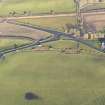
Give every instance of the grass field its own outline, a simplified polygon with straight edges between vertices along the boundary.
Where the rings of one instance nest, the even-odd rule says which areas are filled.
[[[0,48],[1,48],[9,46],[13,46],[14,44],[18,45],[27,43],[32,42],[27,40],[22,40],[18,39],[20,40],[16,39],[0,39]]]
[[[10,13],[8,12],[13,12],[14,10],[17,14],[15,15],[22,15],[23,13],[23,11],[31,12],[31,14],[42,13],[50,13],[51,10],[55,10],[53,11],[57,13],[62,12],[74,12],[75,10],[75,5],[73,1],[74,0],[56,0],[58,1],[54,0],[29,0],[31,1],[27,0],[1,0],[0,3],[0,15],[2,16],[6,16]],[[81,0],[80,4],[83,5],[87,3],[88,2],[84,0]],[[105,4],[99,4],[98,7],[105,7]],[[88,3],[93,3],[93,0],[90,0]],[[96,7],[97,9],[97,4]]]
[[[56,105],[104,105],[105,101],[105,83],[104,85],[105,77],[105,64],[104,66],[105,59],[105,55],[101,54],[94,55],[82,53],[80,54],[66,54],[54,51],[55,52],[35,52],[34,50],[31,52],[23,52],[11,55],[6,56],[5,60],[0,60],[0,98],[0,104],[3,105]],[[50,43],[46,43],[55,47],[58,48],[72,47],[76,45],[76,43],[70,41],[66,41],[60,40],[61,41]],[[36,94],[40,97],[40,99],[31,101],[25,100],[24,95],[28,92],[32,92]],[[84,49],[84,46],[80,46],[83,47]]]
[[[40,53],[32,52],[24,53],[26,52],[22,53],[19,53],[15,55],[8,56],[5,60],[6,61],[1,61],[0,66],[0,98],[0,104],[3,105],[55,105],[103,105],[104,101],[100,101],[105,99],[105,83],[104,85],[105,77],[105,67],[104,63],[105,61],[104,56],[93,56],[85,54],[75,55],[68,55],[62,54],[55,52],[46,52]],[[41,99],[37,100],[30,101],[26,101],[24,97],[25,93],[30,91],[33,92],[41,97]]]
[[[56,12],[73,12],[74,10],[74,5],[73,0],[29,0],[31,1],[27,0],[21,0],[23,1],[19,0],[3,0],[2,2],[1,0],[0,7],[0,14],[2,15],[6,15],[10,12],[15,11],[19,13],[20,14],[22,14],[24,10],[25,11],[31,11],[33,13],[39,13],[50,12],[50,10],[54,10]]]
[[[58,29],[56,30],[64,31],[65,28],[66,30],[66,24],[75,24],[76,19],[74,18],[76,17],[72,17],[66,16],[64,17],[60,16],[62,17],[57,17],[47,18],[43,18],[29,19],[25,19],[17,20],[17,22],[22,22],[34,25],[44,26],[45,27],[49,27],[53,29]]]
[[[59,49],[66,48],[76,48],[77,44],[77,42],[68,40],[62,40],[61,38],[61,40],[53,42],[51,42],[43,44],[44,45],[50,45],[54,47],[52,48],[61,48]],[[100,42],[99,42],[96,40],[89,40],[91,41],[87,40],[86,39],[87,42],[94,46],[98,48],[100,47]],[[95,51],[91,48],[90,48],[87,46],[83,44],[79,43],[80,47],[80,49],[89,50]]]
[[[22,15],[23,15],[23,12],[26,11],[29,13],[31,12],[31,14],[44,13],[50,13],[51,9],[52,10],[56,13],[63,12],[70,12],[70,13],[75,11],[75,5],[73,1],[75,0],[29,0],[31,1],[27,0],[1,0],[0,3],[0,15],[2,16],[6,16],[10,13],[8,12],[12,12],[14,11],[18,14],[16,14],[17,16]],[[99,3],[100,4],[96,4],[89,8],[94,8],[95,5],[95,8],[100,8],[105,7],[105,4]],[[82,6],[85,4],[87,4],[87,0],[81,0],[80,3],[81,7]],[[95,1],[93,0],[89,0],[88,3],[96,3],[92,1]]]

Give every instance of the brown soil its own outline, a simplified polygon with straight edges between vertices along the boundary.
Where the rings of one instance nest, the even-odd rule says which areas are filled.
[[[105,14],[99,14],[95,15],[84,15],[84,17],[87,23],[90,23],[94,25],[95,27],[96,25],[96,29],[99,30],[101,30],[104,26],[105,28]]]
[[[35,39],[39,39],[43,37],[47,37],[45,36],[50,35],[46,32],[45,32],[38,30],[26,27],[22,26],[15,25],[11,24],[4,22],[6,23],[0,23],[0,35],[14,35],[25,36],[30,37]]]

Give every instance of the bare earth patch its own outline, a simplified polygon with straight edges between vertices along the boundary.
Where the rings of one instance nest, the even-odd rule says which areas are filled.
[[[45,32],[38,30],[26,27],[22,26],[15,25],[11,24],[4,22],[6,23],[0,23],[0,35],[14,35],[25,36],[30,37],[35,39],[39,39],[43,37],[45,37],[49,34],[46,32]]]
[[[97,30],[101,30],[104,26],[105,28],[105,14],[99,14],[95,15],[84,15],[84,17],[87,23],[89,23],[93,24],[96,28]]]

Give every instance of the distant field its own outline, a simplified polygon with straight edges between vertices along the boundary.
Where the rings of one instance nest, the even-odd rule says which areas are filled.
[[[48,36],[49,34],[46,32],[41,31],[26,27],[16,25],[7,23],[0,23],[0,34],[3,35],[10,35],[14,36],[12,35],[17,36],[23,36],[30,37],[36,39],[37,39]]]
[[[61,40],[53,42],[51,42],[43,44],[44,45],[50,45],[54,47],[52,48],[61,48],[59,49],[66,48],[77,48],[76,45],[77,47],[77,42],[68,40],[62,40],[61,38]],[[95,51],[96,53],[96,50],[94,50],[91,48],[85,45],[80,43],[79,46],[80,44],[80,49],[83,49],[89,51],[87,50],[91,51]],[[86,40],[88,42],[94,46],[98,48],[100,47],[100,45],[98,41],[94,40],[89,41],[88,39],[88,41]],[[85,51],[85,53],[86,53],[86,52]]]
[[[68,17],[70,16],[62,17],[63,16],[59,17],[47,18],[39,18],[35,19],[37,18],[33,19],[25,19],[17,20],[18,22],[22,22],[34,25],[38,25],[46,27],[51,27],[53,29],[57,29],[63,31],[64,31],[64,28],[66,28],[66,24],[75,24],[76,19],[74,18],[76,17]]]
[[[15,11],[19,13],[20,14],[24,13],[22,12],[24,11],[28,11],[26,12],[31,11],[33,13],[44,13],[48,12],[47,13],[51,11],[49,10],[54,10],[56,12],[73,12],[75,7],[74,6],[73,0],[3,0],[5,1],[1,1],[0,6],[0,15],[6,15],[10,12]]]
[[[16,39],[0,39],[0,48],[1,48],[9,46],[14,46],[14,44],[18,45],[28,43],[32,41],[22,40],[18,39],[20,40]]]
[[[25,11],[31,15],[33,14],[34,15],[38,13],[38,14],[43,13],[50,13],[51,9],[52,10],[56,13],[63,12],[70,12],[70,13],[75,11],[75,7],[74,0],[1,0],[0,3],[0,16],[5,16],[9,15],[9,12],[11,12],[15,11],[17,14],[15,16],[23,15],[24,10]],[[105,7],[105,4],[99,3],[101,4],[96,4],[98,3],[94,4],[90,7],[88,9],[100,8]],[[84,4],[90,3],[88,4],[96,3],[92,1],[94,0],[88,0],[88,3],[87,0],[81,0],[80,3],[81,6],[87,6]]]

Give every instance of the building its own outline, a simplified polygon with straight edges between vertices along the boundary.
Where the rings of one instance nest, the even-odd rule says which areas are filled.
[[[80,0],[81,5],[83,5],[91,3],[101,3],[105,2],[105,0]]]

